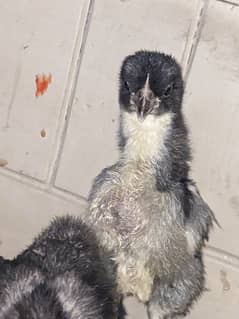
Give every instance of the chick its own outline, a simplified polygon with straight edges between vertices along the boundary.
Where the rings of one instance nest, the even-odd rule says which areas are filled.
[[[99,254],[97,242],[92,232],[79,219],[68,216],[55,219],[48,228],[46,228],[24,252],[11,261],[0,258],[0,319],[105,319],[117,319],[117,309],[116,305],[118,302],[115,292],[114,273],[108,270],[107,262]],[[108,269],[113,269],[113,266]]]
[[[186,314],[195,300],[200,296],[204,289],[204,267],[202,257],[202,247],[209,234],[214,217],[212,212],[199,193],[194,182],[189,179],[189,167],[191,159],[188,135],[182,112],[182,103],[184,86],[180,67],[173,57],[157,52],[139,51],[124,60],[121,68],[119,96],[120,112],[119,147],[120,151],[119,160],[112,166],[104,169],[95,179],[89,195],[89,208],[86,220],[95,230],[104,251],[113,253],[117,268],[117,281],[119,293],[124,296],[133,295],[146,305],[150,319],[159,319],[174,318]]]

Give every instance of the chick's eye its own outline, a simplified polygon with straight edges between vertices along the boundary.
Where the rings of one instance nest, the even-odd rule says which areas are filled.
[[[167,86],[163,93],[163,97],[167,98],[168,97],[169,97],[173,89],[173,84],[171,84]]]

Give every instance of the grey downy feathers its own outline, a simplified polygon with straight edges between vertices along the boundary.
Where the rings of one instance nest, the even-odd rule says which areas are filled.
[[[171,56],[156,52],[140,51],[124,59],[121,70],[119,88],[120,117],[119,146],[120,151],[119,160],[113,165],[104,169],[95,179],[89,195],[89,210],[86,217],[86,222],[94,228],[104,251],[112,253],[117,265],[117,280],[119,292],[123,295],[133,295],[147,305],[148,314],[151,319],[172,318],[186,314],[192,304],[204,290],[204,267],[202,257],[202,248],[209,235],[214,219],[214,215],[199,193],[195,184],[189,177],[189,168],[191,159],[188,133],[182,114],[183,82],[180,66]]]
[[[12,260],[6,260],[0,257],[0,319],[116,319],[117,315],[117,306],[118,300],[115,291],[115,284],[113,272],[108,271],[108,265],[100,255],[97,242],[93,233],[77,218],[68,216],[55,219],[34,241],[28,248]],[[113,264],[110,268],[113,270]]]

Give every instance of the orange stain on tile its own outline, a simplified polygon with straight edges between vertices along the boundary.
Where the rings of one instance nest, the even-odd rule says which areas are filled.
[[[44,94],[46,91],[49,85],[52,81],[52,75],[50,74],[47,76],[44,74],[40,75],[36,75],[35,81],[36,85],[36,89],[35,96],[37,97]]]

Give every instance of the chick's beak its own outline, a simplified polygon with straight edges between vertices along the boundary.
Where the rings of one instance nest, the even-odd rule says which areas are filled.
[[[148,99],[144,97],[143,97],[139,99],[137,105],[137,112],[138,118],[142,121],[146,118],[147,114],[149,114],[152,109],[151,106],[151,101]]]
[[[136,94],[135,99],[135,103],[137,108],[137,112],[138,118],[142,121],[145,119],[148,114],[152,111],[154,103],[155,97],[154,93],[152,91],[149,86],[149,75],[147,75],[146,81],[144,87],[139,90]]]
[[[137,92],[136,102],[137,112],[138,117],[140,120],[144,120],[146,117],[152,110],[154,106],[155,100],[155,96],[153,92],[149,89],[145,90],[145,88],[142,89]]]

